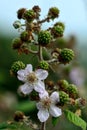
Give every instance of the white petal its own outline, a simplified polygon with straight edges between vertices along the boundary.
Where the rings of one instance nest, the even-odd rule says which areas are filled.
[[[27,75],[32,72],[32,65],[31,64],[27,64],[26,68],[25,69],[25,75]]]
[[[36,103],[37,110],[38,109],[40,109],[38,110],[43,109],[43,107],[42,102],[38,102],[40,103]]]
[[[18,71],[17,74],[18,74],[17,77],[18,79],[24,82],[25,82],[27,77],[26,78],[25,72],[26,71],[22,69]]]
[[[35,91],[40,92],[38,93],[43,93],[45,90],[45,86],[43,82],[42,81],[38,81],[34,86]]]
[[[18,91],[20,92],[18,93],[23,93],[21,94],[27,95],[32,92],[33,88],[31,85],[30,87],[28,83],[24,83],[26,84],[20,86]]]
[[[59,102],[59,93],[55,91],[55,92],[52,93],[50,97],[51,101],[55,104]]]
[[[36,75],[38,79],[43,80],[47,78],[48,74],[49,73],[45,70],[39,69],[35,71]]]
[[[50,114],[54,117],[57,117],[61,115],[62,113],[61,109],[53,105],[51,105],[49,110]]]
[[[39,93],[40,100],[41,99],[45,97],[49,97],[48,93],[45,89],[45,91],[42,92],[44,93]]]
[[[38,118],[40,121],[40,122],[44,122],[49,118],[49,114],[48,110],[44,109],[40,110],[39,110],[38,114],[37,112]]]

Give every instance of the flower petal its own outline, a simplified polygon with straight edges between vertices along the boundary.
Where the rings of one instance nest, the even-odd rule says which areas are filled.
[[[45,90],[44,89],[43,93],[39,93],[40,100],[41,99],[49,96],[48,92]]]
[[[32,72],[32,65],[31,64],[27,64],[26,68],[25,69],[25,75],[27,75]]]
[[[37,110],[38,108],[39,110],[43,108],[42,102],[40,102],[36,103]]]
[[[45,90],[45,86],[43,82],[42,81],[38,81],[37,84],[34,85],[34,90],[40,93],[43,93]]]
[[[18,90],[19,92],[20,93],[24,95],[27,95],[32,92],[33,88],[31,85],[30,87],[28,83],[24,83],[26,84],[20,86]]]
[[[26,82],[27,76],[26,78],[25,72],[26,71],[22,69],[18,71],[17,74],[18,74],[17,77],[18,79],[24,82]]]
[[[53,105],[51,105],[49,110],[50,114],[54,117],[57,117],[61,115],[62,113],[61,109]]]
[[[35,71],[36,75],[38,79],[43,80],[47,78],[48,74],[49,73],[45,70],[39,69]]]
[[[49,113],[48,110],[44,109],[40,110],[39,111],[37,114],[38,118],[41,122],[45,122],[49,117]]]
[[[54,104],[58,103],[59,101],[59,93],[55,91],[55,92],[52,93],[50,97],[50,98]]]

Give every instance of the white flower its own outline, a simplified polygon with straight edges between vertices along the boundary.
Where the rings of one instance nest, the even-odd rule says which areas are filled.
[[[46,92],[41,95],[40,96],[41,99],[39,103],[36,104],[38,110],[39,110],[37,114],[38,118],[41,122],[45,122],[49,117],[49,112],[53,117],[57,117],[61,115],[62,113],[61,109],[56,106],[56,105],[59,101],[59,93],[55,91],[55,92],[52,93],[50,97],[49,96],[47,92],[45,91]]]
[[[28,64],[25,69],[22,69],[17,72],[17,75],[18,79],[24,82],[24,84],[20,86],[19,90],[20,92],[21,93],[25,95],[26,95],[32,92],[33,89],[38,92],[41,93],[43,93],[45,90],[45,86],[43,80],[46,79],[47,75],[48,77],[48,72],[46,70],[38,69],[34,72],[32,69],[32,65],[30,64]]]

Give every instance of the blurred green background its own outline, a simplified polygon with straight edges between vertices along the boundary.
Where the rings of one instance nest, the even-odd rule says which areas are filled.
[[[2,0],[4,1],[0,1],[0,122],[8,120],[13,118],[14,113],[16,110],[20,110],[24,111],[28,116],[29,113],[32,117],[33,116],[34,106],[34,104],[30,103],[29,104],[28,97],[24,98],[20,97],[17,93],[17,90],[20,83],[16,78],[17,77],[12,77],[10,74],[10,68],[13,62],[19,60],[21,60],[26,64],[32,61],[32,64],[37,64],[37,61],[31,57],[24,55],[18,55],[16,51],[12,50],[12,41],[15,37],[19,36],[18,31],[14,29],[12,25],[15,20],[17,19],[16,14],[17,10],[22,7],[28,8],[32,8],[32,6],[37,5],[41,6],[42,12],[42,16],[40,17],[44,17],[46,14],[48,9],[53,6],[57,6],[60,10],[60,17],[58,21],[61,21],[65,23],[65,27],[66,27],[64,36],[67,40],[70,35],[74,35],[76,38],[76,50],[78,54],[77,58],[79,66],[84,70],[85,74],[85,81],[83,85],[85,90],[87,91],[87,13],[86,8],[87,4],[86,0],[76,0],[78,1],[73,0],[69,1],[70,0],[62,1],[56,1],[58,0],[52,1],[46,0],[42,2],[42,1],[39,0],[35,1],[36,0],[30,1],[26,0],[20,1],[22,0],[16,1],[18,0],[13,1],[9,0]],[[69,122],[63,117],[64,118],[60,118],[58,125],[54,128],[54,130],[60,129],[61,130],[65,129],[66,130],[80,130],[80,129]],[[83,119],[87,121],[87,106],[83,111],[82,115]],[[48,129],[53,129],[53,126],[52,127],[50,123],[49,125],[50,119],[48,122]],[[49,25],[44,23],[43,28],[47,28]],[[36,117],[36,113],[35,111],[35,115]],[[52,23],[49,24],[52,25]],[[26,127],[22,128],[25,129],[25,128]],[[45,8],[43,7],[46,6]]]

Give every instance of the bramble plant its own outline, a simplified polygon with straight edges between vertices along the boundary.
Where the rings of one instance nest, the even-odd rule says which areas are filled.
[[[18,91],[18,93],[22,96],[29,96],[32,102],[34,101],[37,111],[37,118],[38,118],[41,125],[37,123],[38,124],[34,124],[31,120],[31,119],[26,116],[21,112],[19,111],[15,112],[14,119],[14,121],[19,122],[25,122],[26,124],[27,125],[33,129],[38,130],[46,130],[46,123],[50,116],[51,118],[52,116],[52,124],[55,125],[60,117],[64,114],[67,119],[84,130],[86,130],[86,122],[77,115],[76,116],[76,112],[77,110],[82,108],[85,104],[85,99],[81,98],[78,90],[76,85],[70,83],[64,79],[52,80],[51,81],[49,77],[50,75],[50,71],[53,71],[53,70],[52,66],[56,64],[57,66],[69,64],[74,58],[75,55],[73,50],[69,48],[65,47],[66,48],[61,48],[55,47],[55,43],[59,38],[63,37],[65,26],[63,22],[56,22],[53,26],[48,28],[45,30],[42,29],[42,24],[45,22],[49,22],[59,18],[60,10],[56,7],[51,7],[48,11],[47,15],[44,19],[40,20],[40,14],[41,10],[39,6],[36,5],[30,9],[22,8],[17,11],[17,16],[18,20],[13,23],[14,28],[16,29],[20,32],[20,36],[12,40],[12,48],[18,52],[18,54],[24,54],[28,55],[32,54],[36,57],[37,55],[37,63],[34,68],[30,61],[26,61],[29,63],[26,65],[21,61],[17,61],[12,64],[10,71],[11,75],[12,75],[16,76],[19,80],[23,82],[23,84],[19,86]],[[68,106],[74,106],[75,110],[76,111],[71,111]],[[20,19],[24,20],[24,23],[21,23]],[[53,72],[53,76],[54,76],[54,72]]]

